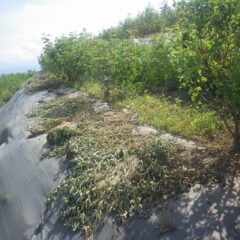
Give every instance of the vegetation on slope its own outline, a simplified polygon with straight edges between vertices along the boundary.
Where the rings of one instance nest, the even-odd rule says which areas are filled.
[[[101,37],[108,40],[112,38],[124,39],[131,38],[139,38],[165,31],[176,23],[176,15],[174,9],[170,8],[167,4],[163,4],[159,10],[155,9],[150,6],[146,7],[146,8],[143,12],[139,13],[137,17],[133,18],[129,16],[124,21],[120,22],[118,26],[103,30],[99,37]]]
[[[134,214],[145,214],[146,206],[154,205],[154,201],[162,201],[186,190],[195,183],[210,181],[220,181],[218,174],[223,169],[227,170],[226,164],[226,157],[214,156],[214,160],[208,159],[208,151],[197,152],[176,145],[160,141],[157,135],[143,135],[137,132],[138,122],[134,113],[113,109],[105,113],[96,114],[93,110],[93,104],[99,100],[80,92],[59,96],[59,97],[41,104],[28,115],[32,117],[37,116],[48,135],[47,139],[51,147],[44,155],[51,156],[64,156],[70,167],[65,178],[58,187],[49,197],[47,204],[47,210],[54,206],[54,202],[59,196],[63,200],[60,212],[60,217],[69,228],[76,230],[84,230],[90,236],[95,233],[96,228],[106,215],[112,213],[116,216],[118,221],[126,223]]]
[[[26,86],[26,90],[29,92],[34,92],[38,91],[45,90],[53,89],[59,87],[62,83],[63,85],[64,81],[55,77],[54,75],[48,74],[39,73],[35,73],[32,77],[32,80],[28,82],[28,83]]]
[[[210,181],[222,181],[221,175],[222,170],[234,173],[238,169],[236,164],[237,156],[222,156],[210,151],[209,155],[207,150],[202,152],[190,151],[181,147],[159,141],[158,136],[148,135],[144,136],[136,132],[138,122],[134,113],[113,109],[106,113],[96,114],[91,107],[98,100],[83,93],[78,92],[69,95],[65,95],[43,103],[28,115],[32,117],[37,116],[48,135],[47,139],[52,147],[43,155],[54,156],[64,156],[70,167],[65,178],[60,184],[56,191],[51,194],[47,203],[47,209],[51,208],[56,198],[62,197],[63,204],[60,210],[60,216],[66,225],[73,229],[85,230],[87,234],[93,234],[98,224],[108,213],[114,213],[120,222],[127,222],[130,217],[136,213],[142,214],[147,204],[165,199],[186,190],[195,183]]]
[[[159,97],[150,96],[146,94],[142,96],[130,97],[125,99],[117,103],[120,107],[129,106],[129,108],[138,113],[138,117],[140,122],[144,124],[150,125],[163,130],[168,131],[176,135],[181,135],[187,138],[193,139],[202,142],[208,142],[210,139],[219,138],[218,134],[224,134],[225,127],[223,122],[214,111],[211,111],[205,108],[201,107],[196,108],[192,106],[182,106],[181,102],[178,98],[173,102],[169,99],[163,96]]]
[[[137,118],[140,123],[153,126],[161,130],[177,135],[183,136],[189,139],[195,140],[205,144],[211,141],[211,145],[221,148],[229,147],[229,134],[223,121],[215,111],[211,110],[204,105],[186,104],[179,98],[168,97],[165,95],[156,95],[145,93],[140,95],[133,91],[129,91],[127,94],[116,88],[111,94],[110,103],[121,108],[126,108],[136,113],[137,113]],[[100,99],[104,100],[102,95],[101,86],[97,83],[90,82],[86,83],[82,86],[78,86],[78,82],[75,82],[70,85],[76,89],[94,95]]]
[[[30,71],[26,73],[24,73],[8,74],[0,76],[0,106],[5,102],[20,88],[22,84],[34,74],[34,73]]]

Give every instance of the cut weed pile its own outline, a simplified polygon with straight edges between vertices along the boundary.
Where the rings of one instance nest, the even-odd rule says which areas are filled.
[[[29,92],[42,91],[40,90],[54,89],[58,87],[62,84],[63,84],[63,81],[50,74],[47,74],[39,73],[34,75],[31,81],[29,81],[26,87],[26,90]]]
[[[142,135],[136,132],[138,124],[136,116],[130,112],[115,110],[98,114],[93,110],[92,105],[97,100],[85,94],[78,92],[59,97],[41,104],[28,115],[32,117],[37,116],[48,134],[47,138],[52,147],[47,154],[51,156],[64,156],[70,167],[67,172],[65,178],[50,196],[46,206],[48,210],[57,198],[61,196],[62,204],[59,214],[66,226],[74,230],[85,230],[88,236],[94,233],[97,226],[107,214],[114,213],[120,222],[125,222],[136,213],[141,213],[145,210],[145,206],[174,196],[188,189],[196,183],[201,183],[211,181],[221,181],[221,173],[228,168],[233,174],[237,169],[228,166],[228,161],[221,161],[225,157],[218,156],[217,160],[204,162],[209,156],[207,151],[203,154],[191,150],[187,150],[173,144],[168,144],[158,140],[158,136],[151,135]]]

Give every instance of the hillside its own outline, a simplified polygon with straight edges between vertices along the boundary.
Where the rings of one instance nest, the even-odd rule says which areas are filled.
[[[117,26],[106,29],[95,36],[84,31],[78,34],[67,34],[50,41],[47,34],[43,39],[44,46],[39,59],[41,72],[0,76],[0,104],[6,103],[0,109],[0,232],[5,239],[93,239],[100,240],[121,239],[145,239],[219,239],[234,240],[240,237],[239,175],[240,145],[240,48],[239,37],[240,27],[239,0],[222,1],[208,0],[182,0],[170,7],[163,5],[159,11],[149,6],[135,17],[128,17]],[[22,88],[22,83],[31,76]],[[15,91],[17,91],[10,100],[6,102]]]
[[[95,234],[95,239],[145,239],[149,236],[153,239],[158,239],[159,233],[162,239],[174,238],[180,236],[185,239],[192,239],[192,236],[205,237],[215,237],[222,236],[223,230],[227,239],[236,239],[239,233],[235,223],[239,213],[238,196],[239,187],[235,179],[227,176],[236,170],[228,166],[228,161],[223,165],[219,165],[223,157],[191,142],[178,138],[172,138],[165,133],[151,127],[139,125],[135,115],[131,111],[116,109],[90,95],[63,87],[51,87],[52,81],[39,76],[25,87],[32,90],[36,89],[51,88],[30,94],[24,89],[19,90],[1,110],[1,152],[0,156],[1,172],[1,197],[0,204],[2,224],[0,224],[1,236],[5,239],[26,239],[64,239],[73,237],[78,238],[80,232],[74,233],[66,230],[56,218],[58,213],[69,226],[75,214],[65,215],[72,208],[79,212],[76,217],[84,214],[92,218],[95,214],[104,214],[97,221],[104,220]],[[78,209],[76,205],[71,206],[67,199],[81,199],[81,193],[93,194],[99,188],[100,192],[95,195],[95,201],[87,208]],[[55,187],[60,183],[59,193],[65,198],[63,205],[57,205],[51,200],[53,208],[48,204],[47,212],[44,206],[48,192]],[[74,183],[78,179],[86,183],[77,197],[73,186],[80,187]],[[119,223],[115,224],[114,215],[126,220],[130,217],[128,227]],[[226,188],[219,187],[215,184],[202,186],[195,183],[206,182],[218,182]],[[106,209],[115,208],[115,214],[108,217],[104,211],[106,203]],[[176,201],[172,197],[190,188],[189,192],[179,196]],[[139,153],[146,163],[137,163],[137,157]],[[136,204],[139,198],[145,199],[142,206]],[[135,215],[141,208],[140,215],[146,215],[143,219]],[[158,167],[162,174],[163,180],[158,179]],[[128,211],[130,215],[117,215],[123,211]],[[164,196],[165,202],[159,199],[160,195]],[[222,221],[217,217],[221,212]],[[149,205],[154,199],[155,205]],[[234,188],[228,188],[234,183]],[[26,118],[26,114],[32,118]],[[13,233],[8,229],[14,229]]]

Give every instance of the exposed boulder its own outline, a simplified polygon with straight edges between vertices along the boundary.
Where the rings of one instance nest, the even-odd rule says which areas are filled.
[[[88,94],[87,93],[77,92],[73,92],[75,93],[71,93],[66,96],[67,99],[75,99],[81,97],[88,97]]]
[[[190,140],[187,140],[173,135],[168,133],[163,133],[165,134],[160,135],[159,139],[162,140],[172,142],[174,142],[179,145],[187,149],[190,149],[202,151],[206,149],[205,147],[200,147],[196,145],[196,143]]]

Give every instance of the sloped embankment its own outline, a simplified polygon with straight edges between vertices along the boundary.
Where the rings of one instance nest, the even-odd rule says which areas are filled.
[[[111,108],[105,103],[98,102],[94,97],[80,92],[66,94],[57,91],[58,98],[42,104],[30,113],[30,116],[40,116],[40,124],[48,133],[48,141],[52,145],[45,156],[63,156],[70,165],[65,179],[51,196],[48,202],[49,208],[60,195],[63,200],[60,211],[60,216],[67,226],[73,229],[83,229],[89,234],[94,234],[95,239],[159,239],[159,234],[164,239],[208,239],[217,238],[236,239],[239,232],[238,216],[239,212],[238,199],[238,184],[231,175],[238,168],[237,157],[232,159],[236,169],[222,155],[198,146],[193,142],[172,136],[147,126],[139,126],[136,115],[126,109],[122,110]],[[180,196],[178,201],[173,200],[178,194],[190,190],[190,192]],[[199,186],[199,183],[215,183],[212,185]],[[105,222],[96,229],[97,225],[105,218]],[[114,218],[105,216],[114,212]],[[138,218],[139,214],[147,218]],[[218,181],[222,186],[216,184]]]
[[[97,223],[101,222],[94,234],[95,240],[122,239],[237,239],[240,233],[239,218],[240,214],[238,184],[230,174],[232,170],[222,157],[201,148],[196,148],[194,143],[182,140],[160,132],[155,129],[138,125],[137,116],[127,110],[111,109],[107,104],[98,102],[94,97],[81,93],[69,93],[69,89],[61,88],[56,91],[43,91],[27,94],[23,88],[0,110],[0,190],[0,239],[79,239],[79,235],[65,229],[57,217],[58,210],[60,206],[60,216],[71,229],[83,229],[92,233]],[[49,192],[56,188],[61,181],[59,187],[51,197],[52,201],[48,201],[49,211],[44,214],[44,206]],[[30,139],[28,129],[41,125],[40,131],[35,131]],[[177,145],[162,144],[163,139],[171,141],[175,138]],[[222,185],[215,184],[202,186],[198,183],[220,181]],[[60,194],[63,198],[63,202],[52,202]],[[69,165],[65,180],[60,179],[66,169]],[[141,219],[135,213],[146,216]],[[234,161],[235,171],[239,166]],[[177,194],[187,191],[175,199]],[[55,95],[59,96],[55,100],[51,100]],[[27,119],[26,115],[36,117]],[[126,225],[119,223],[126,220]],[[42,153],[46,156],[42,160]],[[116,221],[115,216],[121,221]]]

